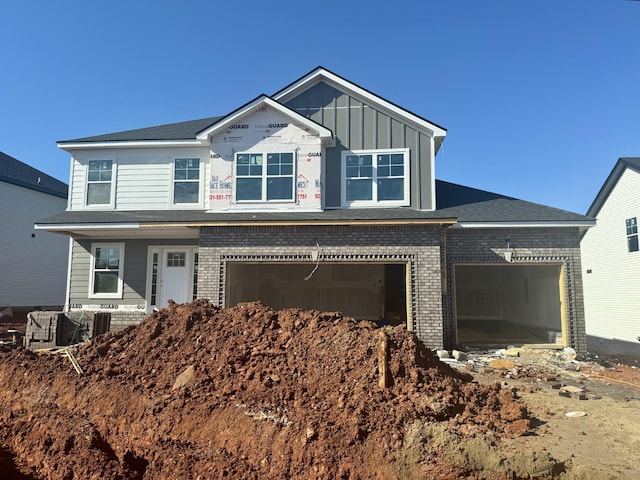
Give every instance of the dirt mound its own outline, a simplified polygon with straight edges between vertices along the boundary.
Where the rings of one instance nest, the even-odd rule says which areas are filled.
[[[275,311],[257,302],[220,310],[203,299],[187,304],[171,304],[125,332],[105,334],[73,352],[84,374],[79,376],[63,355],[42,355],[23,350],[0,352],[0,447],[14,464],[16,478],[147,478],[271,478],[275,479],[306,478],[382,479],[436,477],[496,478],[451,462],[436,448],[416,447],[416,425],[447,425],[447,433],[457,438],[515,436],[527,434],[532,422],[527,409],[512,390],[472,382],[472,377],[444,365],[409,332],[399,327],[380,327],[332,313],[291,309]],[[512,470],[507,478],[517,478]]]

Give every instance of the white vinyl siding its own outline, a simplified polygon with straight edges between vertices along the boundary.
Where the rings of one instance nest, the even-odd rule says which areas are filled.
[[[640,336],[640,252],[629,252],[625,220],[634,217],[640,217],[640,173],[626,168],[597,215],[597,225],[588,230],[581,243],[586,327],[587,334],[604,338],[623,340],[637,344]]]
[[[158,163],[152,159],[146,159],[124,160],[119,166],[117,184],[117,210],[151,210],[161,208],[165,209],[169,207],[171,182],[171,159],[167,158],[165,163]]]
[[[0,278],[0,310],[7,306],[19,307],[52,306],[64,306],[69,239],[65,236],[34,229],[34,222],[66,210],[66,199],[57,197],[0,181],[0,225],[0,245],[2,245],[2,256]]]
[[[205,209],[205,199],[208,195],[208,183],[203,180],[210,177],[210,171],[208,159],[210,151],[207,146],[200,149],[195,148],[181,149],[131,149],[116,151],[100,150],[76,153],[73,160],[70,190],[70,210],[96,209],[109,210],[149,210],[175,208],[180,209]],[[114,165],[113,192],[112,205],[85,206],[88,167],[88,161],[109,157],[113,158]],[[173,188],[174,162],[176,158],[198,158],[200,165],[198,203],[180,204],[173,205]]]

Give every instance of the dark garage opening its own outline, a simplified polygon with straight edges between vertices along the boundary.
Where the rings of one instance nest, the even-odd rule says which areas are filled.
[[[515,346],[532,344],[563,345],[562,265],[484,265],[456,265],[454,270],[455,282],[455,310],[457,345],[477,347],[503,347],[511,345]]]
[[[319,263],[317,270],[315,263],[260,263],[228,262],[227,267],[226,292],[226,305],[232,306],[242,302],[259,301],[275,309],[290,308],[314,309],[322,311],[340,311],[346,316],[378,322],[382,320],[394,325],[406,324],[407,313],[406,264],[358,263]]]

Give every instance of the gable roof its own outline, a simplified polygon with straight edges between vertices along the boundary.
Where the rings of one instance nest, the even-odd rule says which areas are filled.
[[[621,157],[617,162],[602,186],[591,205],[587,211],[587,215],[595,218],[611,193],[625,170],[628,168],[640,173],[640,157]]]
[[[68,192],[68,188],[66,184],[0,151],[0,181],[47,194],[66,199]]]
[[[261,106],[267,106],[298,122],[302,125],[317,132],[323,143],[333,143],[333,132],[325,127],[314,121],[275,101],[269,97],[263,94],[252,101],[237,109],[213,124],[203,130],[196,135],[196,138],[200,140],[207,140],[216,133],[227,128],[249,113]]]
[[[347,91],[352,93],[369,103],[373,104],[382,110],[391,113],[396,116],[401,116],[435,139],[436,151],[438,150],[447,133],[445,128],[387,100],[323,67],[319,66],[274,94],[273,99],[285,103],[306,90],[321,82],[325,82],[343,92]]]
[[[217,123],[233,117],[257,101],[267,99],[275,105],[280,105],[281,109],[289,110],[289,115],[298,115],[301,122],[309,122],[317,129],[329,130],[323,126],[289,109],[283,104],[290,99],[323,80],[341,91],[347,91],[388,112],[397,116],[401,116],[434,139],[437,152],[446,134],[446,129],[387,100],[357,85],[322,67],[318,67],[271,96],[262,95],[243,106],[226,115],[168,124],[80,138],[58,141],[58,146],[65,150],[104,146],[125,146],[138,143],[153,144],[173,143],[178,142],[184,145],[202,145],[202,135],[215,129]]]

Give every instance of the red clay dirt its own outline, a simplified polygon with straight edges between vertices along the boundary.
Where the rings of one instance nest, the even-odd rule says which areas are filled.
[[[434,432],[446,432],[447,439],[479,439],[487,446],[501,437],[516,437],[530,433],[535,420],[513,389],[500,388],[500,384],[479,385],[469,375],[448,367],[403,327],[381,327],[334,313],[291,309],[275,311],[260,303],[248,303],[222,310],[203,299],[186,304],[170,303],[168,307],[148,316],[141,324],[119,333],[106,333],[71,351],[85,374],[78,374],[67,357],[18,349],[0,351],[0,466],[1,478],[34,479],[262,479],[274,479],[551,478],[562,467],[549,458],[528,458],[528,462],[548,465],[548,470],[537,476],[504,463],[501,470],[474,470],[441,454],[445,447]],[[380,376],[388,366],[388,386],[381,385]]]

